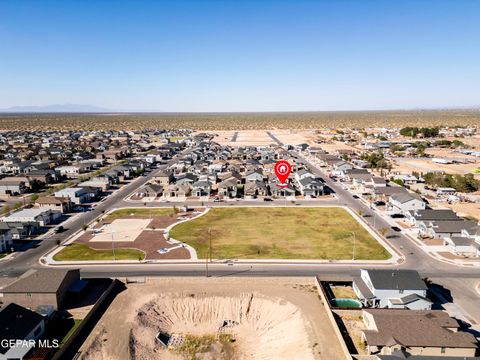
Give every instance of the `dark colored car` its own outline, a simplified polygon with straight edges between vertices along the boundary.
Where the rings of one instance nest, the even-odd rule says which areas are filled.
[[[402,230],[400,228],[396,226],[392,226],[391,229],[397,232],[400,232]]]

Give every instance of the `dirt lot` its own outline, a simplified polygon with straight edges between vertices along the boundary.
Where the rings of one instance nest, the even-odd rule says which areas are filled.
[[[235,341],[230,343],[229,352],[210,346],[198,359],[342,359],[342,354],[339,341],[334,334],[333,328],[321,304],[312,278],[177,278],[150,279],[144,284],[129,284],[127,290],[118,295],[83,345],[81,359],[150,359],[154,358],[171,359],[183,359],[187,356],[180,352],[160,348],[154,339],[159,330],[202,338],[218,330],[219,321],[232,320],[236,322],[229,332]]]
[[[405,173],[417,172],[424,173],[434,171],[442,171],[447,173],[456,174],[462,174],[460,175],[471,173],[475,169],[479,167],[479,163],[472,163],[462,164],[458,163],[450,164],[441,164],[435,163],[430,160],[426,160],[409,158],[403,159],[396,159],[393,169],[394,172]],[[479,177],[478,173],[475,177]]]

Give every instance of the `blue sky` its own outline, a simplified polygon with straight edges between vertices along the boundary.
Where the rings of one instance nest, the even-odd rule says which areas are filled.
[[[95,105],[118,110],[197,111],[303,111],[416,108],[480,105],[480,1],[405,1],[280,1],[227,1],[181,1],[16,1],[0,0],[0,108],[19,105],[41,105],[70,103]]]

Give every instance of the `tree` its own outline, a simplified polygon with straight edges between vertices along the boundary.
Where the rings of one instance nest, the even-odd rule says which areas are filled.
[[[384,236],[385,238],[386,233],[387,235],[388,229],[389,228],[383,227],[380,229],[379,230],[379,231],[383,238]]]
[[[31,199],[31,203],[34,203],[38,200],[39,196],[38,194],[33,194],[30,199]]]

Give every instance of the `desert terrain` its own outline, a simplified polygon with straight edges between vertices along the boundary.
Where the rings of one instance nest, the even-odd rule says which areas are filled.
[[[0,130],[100,130],[105,129],[128,130],[140,130],[148,128],[178,129],[187,128],[199,130],[245,130],[268,129],[306,129],[339,128],[392,127],[417,126],[440,126],[448,124],[463,126],[478,126],[480,122],[480,111],[474,110],[420,110],[416,111],[372,111],[326,112],[233,113],[92,113],[0,113]]]

